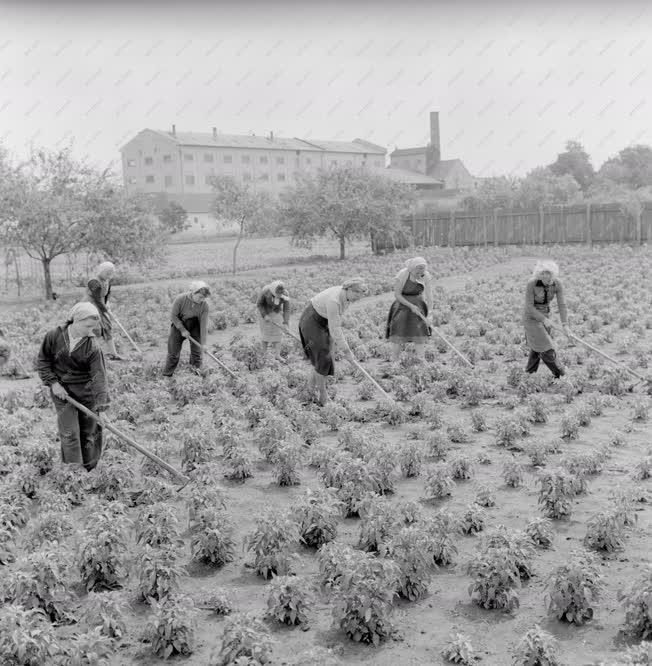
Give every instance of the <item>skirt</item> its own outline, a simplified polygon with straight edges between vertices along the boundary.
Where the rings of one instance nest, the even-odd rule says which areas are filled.
[[[552,330],[545,327],[543,323],[538,321],[532,317],[525,315],[523,322],[525,329],[525,334],[527,345],[532,351],[539,352],[547,351],[555,347],[552,337]],[[549,310],[540,310],[545,316],[549,316]]]
[[[431,332],[425,322],[404,305],[395,300],[392,304],[389,311],[386,327],[386,338],[393,343],[406,343],[410,342],[423,344],[427,337],[431,336]],[[419,295],[412,296],[404,294],[404,298],[420,308],[424,317],[427,317],[428,311],[427,305]]]
[[[310,361],[316,372],[323,376],[331,376],[335,373],[331,350],[331,337],[328,326],[328,320],[317,313],[310,303],[302,313],[299,323],[299,333],[306,358]]]
[[[281,312],[270,312],[268,315],[271,321],[265,321],[259,313],[259,323],[262,343],[280,343],[283,338],[283,331],[278,326],[283,326],[283,317]]]

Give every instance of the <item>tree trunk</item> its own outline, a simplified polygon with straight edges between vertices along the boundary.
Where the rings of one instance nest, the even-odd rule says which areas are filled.
[[[339,259],[344,261],[345,257],[345,244],[346,240],[344,236],[340,236],[339,241],[340,250],[340,254]]]
[[[240,229],[238,237],[233,250],[233,262],[232,271],[234,275],[236,274],[237,256],[237,251],[240,244],[242,240],[244,233],[244,217],[240,222]]]
[[[51,259],[49,258],[42,258],[41,260],[43,268],[44,275],[44,279],[45,293],[46,300],[53,300],[53,295],[51,273],[50,267]]]

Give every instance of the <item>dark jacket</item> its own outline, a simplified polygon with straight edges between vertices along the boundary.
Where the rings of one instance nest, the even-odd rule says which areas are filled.
[[[209,307],[207,302],[195,303],[192,299],[190,293],[186,292],[176,297],[172,305],[171,318],[172,323],[182,334],[186,329],[185,322],[190,319],[197,318],[199,322],[200,332],[200,338],[198,342],[203,345],[206,344],[208,321]]]
[[[285,324],[289,324],[290,315],[289,300],[281,300],[279,304],[274,304],[274,296],[269,290],[262,290],[257,300],[257,307],[260,314],[263,317],[273,312],[283,312],[283,320]]]
[[[106,313],[106,306],[111,290],[111,285],[109,281],[106,295],[102,299],[102,284],[98,278],[92,278],[87,284],[87,292],[91,302],[96,306],[101,315],[102,314]]]
[[[547,287],[539,279],[533,278],[527,282],[526,291],[524,317],[526,319],[532,319],[541,322],[550,314],[550,303],[556,296],[560,317],[562,323],[567,323],[567,310],[564,297],[564,293],[562,284],[560,280],[556,279]]]
[[[42,381],[49,388],[58,381],[73,398],[91,409],[108,406],[109,400],[104,357],[96,340],[92,337],[84,338],[71,354],[69,350],[69,323],[51,330],[45,335],[38,354],[37,371]]]

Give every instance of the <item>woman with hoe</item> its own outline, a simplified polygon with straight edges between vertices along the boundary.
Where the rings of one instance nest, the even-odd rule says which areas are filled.
[[[110,316],[111,310],[108,301],[111,290],[111,281],[115,272],[115,267],[113,263],[109,262],[103,262],[98,266],[96,277],[91,279],[87,284],[87,294],[89,302],[93,304],[98,310],[100,317],[99,325],[95,331],[95,336],[103,339],[108,350],[107,358],[111,360],[124,360],[116,351],[115,343],[112,332],[112,324]]]
[[[261,291],[257,300],[261,338],[263,353],[267,353],[268,345],[276,357],[278,357],[280,345],[283,337],[283,329],[288,330],[290,317],[289,308],[289,294],[284,285],[279,279],[264,286]]]

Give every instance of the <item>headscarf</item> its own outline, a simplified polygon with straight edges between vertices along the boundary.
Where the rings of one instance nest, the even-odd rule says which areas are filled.
[[[277,305],[282,301],[286,301],[289,300],[289,295],[288,291],[281,280],[275,280],[268,284],[263,287],[263,292],[267,292],[271,293],[274,304]],[[279,286],[282,290],[282,292],[279,296],[277,292],[279,290]]]
[[[559,268],[556,262],[549,260],[539,260],[535,266],[533,272],[533,278],[539,278],[542,272],[549,272],[552,274],[553,280],[557,278],[559,274]]]
[[[191,294],[194,294],[200,292],[205,296],[210,296],[210,289],[207,283],[203,281],[193,281],[190,285],[190,290]]]
[[[410,273],[420,266],[423,266],[427,268],[427,260],[422,257],[415,257],[410,259],[405,262],[404,267],[396,276],[397,279],[404,276],[407,278]],[[425,278],[427,274],[427,270],[425,276],[414,281],[425,286]]]
[[[68,322],[73,322],[85,319],[91,317],[96,317],[99,321],[100,315],[98,310],[91,302],[78,302],[73,306],[69,312],[67,319]]]
[[[111,269],[115,269],[115,267],[113,263],[108,261],[105,261],[100,264],[97,269],[97,275],[100,276],[103,272],[108,270]]]
[[[368,289],[366,282],[363,278],[359,277],[355,277],[347,280],[342,283],[342,289],[352,289],[355,291],[362,293],[367,293]]]

